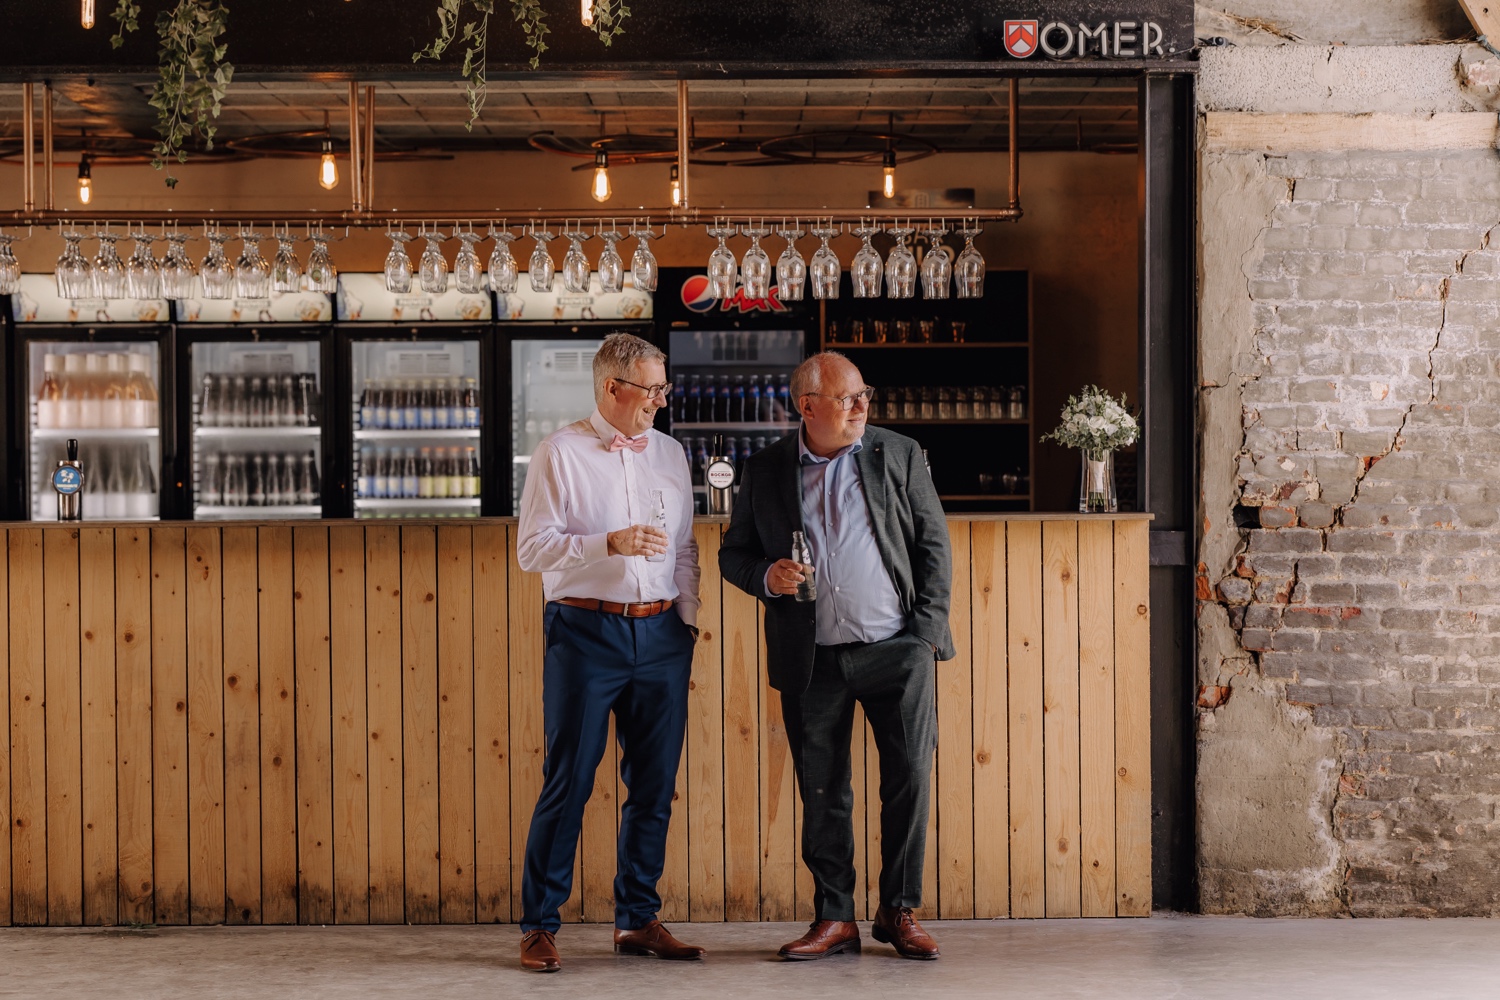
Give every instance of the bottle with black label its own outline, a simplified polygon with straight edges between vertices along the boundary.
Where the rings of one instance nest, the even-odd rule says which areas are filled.
[[[726,456],[724,437],[721,433],[714,436],[713,453],[709,457],[705,473],[705,478],[708,488],[708,511],[711,516],[727,516],[730,512],[736,475],[733,461]]]
[[[799,583],[795,595],[795,600],[799,602],[814,602],[817,598],[815,571],[812,562],[812,554],[804,532],[793,531],[791,559],[801,564],[805,578],[803,582]]]

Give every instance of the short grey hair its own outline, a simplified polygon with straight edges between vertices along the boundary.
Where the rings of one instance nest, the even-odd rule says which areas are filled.
[[[607,378],[630,379],[635,365],[639,362],[658,360],[665,365],[667,358],[666,354],[648,341],[628,333],[619,332],[608,335],[594,356],[592,364],[592,371],[596,401],[603,399]]]
[[[790,390],[793,406],[798,408],[800,399],[805,395],[819,392],[822,388],[825,370],[829,364],[835,361],[842,361],[852,364],[846,355],[836,351],[827,350],[813,354],[803,361],[793,372],[790,379]]]

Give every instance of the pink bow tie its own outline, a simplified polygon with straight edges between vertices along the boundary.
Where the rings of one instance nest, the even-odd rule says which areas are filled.
[[[608,446],[608,450],[613,453],[626,449],[638,454],[644,452],[648,445],[648,438],[646,434],[635,438],[626,438],[623,434],[616,433]]]

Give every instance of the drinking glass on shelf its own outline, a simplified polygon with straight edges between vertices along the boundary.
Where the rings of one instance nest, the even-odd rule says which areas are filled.
[[[449,238],[440,230],[435,229],[422,234],[426,244],[419,261],[418,270],[419,284],[423,291],[433,294],[444,294],[448,289],[449,268],[441,250],[441,244]]]
[[[908,386],[903,388],[902,403],[902,420],[914,420],[920,418],[920,394],[917,387]]]
[[[872,237],[881,230],[877,227],[864,226],[854,231],[855,235],[861,237],[863,244],[851,262],[851,276],[854,298],[871,298],[880,296],[883,270],[882,262],[879,254],[871,244]]]
[[[529,281],[532,289],[539,292],[548,292],[552,289],[555,273],[555,263],[547,248],[547,243],[556,238],[556,234],[551,233],[545,229],[539,231],[533,226],[530,235],[536,243],[528,264]]]
[[[919,342],[925,344],[930,344],[934,342],[934,336],[937,323],[935,319],[918,321],[919,338]]]
[[[905,390],[901,388],[888,388],[885,393],[884,415],[887,420],[900,420],[902,412],[902,401]]]
[[[866,321],[862,319],[858,319],[849,321],[849,343],[862,344],[866,342]]]
[[[953,419],[958,420],[972,420],[971,390],[965,386],[958,386],[953,389]]]
[[[922,386],[920,392],[920,408],[918,418],[924,420],[932,420],[936,418],[935,392],[932,386]]]
[[[878,319],[871,322],[871,326],[873,330],[875,344],[884,344],[888,342],[889,328],[889,322],[886,320]]]
[[[590,238],[591,234],[576,230],[563,233],[569,241],[569,247],[565,254],[562,266],[563,285],[565,290],[572,293],[582,293],[588,291],[592,271],[581,244]]]
[[[966,243],[955,263],[955,279],[958,298],[982,298],[985,273],[985,263],[983,257],[973,244],[973,239],[983,231],[977,228],[966,228],[958,231],[965,237]]]
[[[216,230],[205,234],[211,246],[200,267],[203,297],[207,299],[230,299],[233,289],[234,269],[225,252],[225,245],[230,237],[221,231]]]
[[[659,272],[658,263],[649,246],[649,240],[657,238],[649,225],[644,228],[632,228],[628,233],[638,241],[631,262],[631,269],[635,287],[640,290],[653,293],[657,288]]]
[[[242,253],[235,263],[234,276],[235,294],[242,298],[268,298],[270,293],[271,266],[260,253],[259,242],[265,238],[265,234],[251,230],[241,230],[239,236],[243,243]]]
[[[495,240],[495,245],[488,262],[491,289],[501,294],[512,294],[516,289],[519,273],[518,265],[512,253],[510,244],[518,237],[507,228],[497,229],[491,224],[487,234]]]
[[[162,294],[162,278],[160,265],[151,251],[151,245],[160,238],[140,231],[131,234],[134,244],[134,250],[126,262],[127,291],[130,298],[141,300],[159,299]]]
[[[754,300],[765,300],[769,295],[771,272],[771,262],[768,254],[760,246],[760,239],[770,234],[770,230],[765,228],[752,228],[740,227],[740,234],[751,240],[751,245],[742,256],[740,264],[742,279],[746,298]]]
[[[1006,418],[1013,420],[1024,420],[1026,416],[1026,387],[1022,385],[1012,385],[1007,395],[1007,403]]]
[[[736,262],[733,254],[724,241],[738,232],[734,227],[716,226],[707,229],[707,234],[718,239],[718,244],[711,254],[708,266],[708,274],[710,293],[715,299],[728,299],[733,297],[738,279]]]
[[[949,323],[953,343],[958,344],[965,343],[966,327],[966,321],[958,320],[954,320]]]
[[[475,249],[475,245],[485,237],[481,234],[470,231],[453,235],[462,243],[454,259],[453,270],[456,286],[459,292],[465,294],[477,294],[484,291],[484,275],[483,264]]]
[[[804,230],[793,228],[776,230],[777,235],[784,239],[788,244],[776,261],[775,269],[779,299],[784,302],[789,301],[803,301],[807,277],[807,263],[796,247],[796,241],[805,235]]]
[[[0,233],[0,295],[7,295],[14,294],[18,287],[21,271],[18,259],[15,257],[12,247],[14,238]]]
[[[330,294],[337,292],[338,280],[338,272],[331,258],[329,247],[330,236],[320,230],[309,234],[313,246],[308,258],[306,274],[308,290]]]
[[[295,253],[295,239],[288,229],[274,235],[279,247],[272,261],[271,278],[271,291],[287,293],[301,290],[302,269]]]
[[[922,231],[929,239],[929,249],[921,262],[921,273],[924,298],[930,299],[947,299],[952,278],[952,261],[951,252],[942,242],[942,238],[949,231],[942,228],[929,228]]]
[[[1008,388],[1001,386],[992,386],[987,390],[990,402],[987,416],[991,419],[1004,419],[1008,395]]]
[[[945,420],[954,420],[956,414],[953,388],[946,386],[936,388],[936,398],[937,404],[936,419]]]
[[[601,292],[607,294],[620,293],[623,289],[624,263],[615,245],[624,236],[619,231],[611,231],[597,233],[604,243],[604,248],[600,255],[597,267]]]
[[[194,295],[197,272],[193,263],[187,253],[185,244],[191,237],[184,233],[174,231],[166,234],[168,249],[161,266],[162,296],[170,300],[180,300],[190,298]]]
[[[914,233],[912,228],[899,227],[888,230],[889,234],[895,239],[895,245],[888,255],[885,268],[885,277],[888,297],[894,299],[904,299],[913,297],[917,272],[917,263],[912,251],[906,246],[906,240]]]
[[[903,344],[911,341],[911,321],[902,319],[892,321],[891,330],[892,338],[894,342]]]
[[[94,294],[98,297],[106,299],[122,299],[126,297],[126,270],[118,255],[116,244],[119,236],[106,232],[99,232],[94,235],[99,241],[99,250],[93,262],[93,278]]]
[[[827,330],[826,337],[828,343],[839,343],[843,335],[840,323],[836,320],[829,320],[827,323]]]
[[[831,225],[827,227],[811,229],[811,234],[820,239],[821,245],[814,254],[809,265],[809,273],[812,283],[813,298],[818,300],[837,299],[839,295],[842,268],[837,256],[830,246],[828,241],[840,234],[841,229]]]
[[[393,242],[384,263],[385,288],[394,294],[404,294],[410,292],[412,281],[412,264],[405,245],[415,237],[400,230],[386,232],[388,237]]]

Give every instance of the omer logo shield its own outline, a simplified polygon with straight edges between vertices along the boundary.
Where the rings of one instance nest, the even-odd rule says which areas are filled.
[[[1005,20],[1004,25],[1004,42],[1007,53],[1017,58],[1026,58],[1037,52],[1039,39],[1039,22],[1035,20]]]

